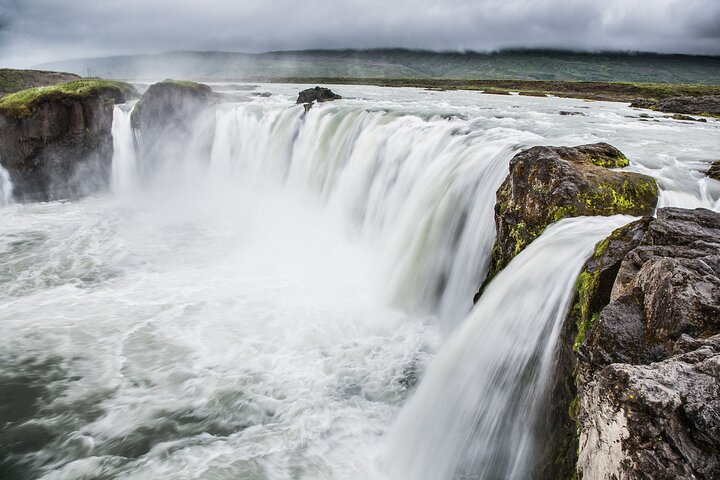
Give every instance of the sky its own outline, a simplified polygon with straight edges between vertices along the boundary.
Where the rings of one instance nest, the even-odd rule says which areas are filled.
[[[493,50],[505,48],[555,48],[581,50],[611,50],[720,55],[720,0],[192,0],[0,0],[0,66],[26,67],[47,61],[122,54],[153,53],[180,50],[256,52],[313,48],[356,48],[399,47],[441,50]]]

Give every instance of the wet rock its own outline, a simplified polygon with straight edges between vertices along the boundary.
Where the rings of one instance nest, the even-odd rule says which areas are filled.
[[[564,116],[585,116],[585,114],[581,112],[565,111],[561,111],[560,110],[559,115]]]
[[[720,115],[720,96],[714,95],[706,95],[704,96],[688,96],[672,97],[660,100],[638,99],[631,103],[631,107],[642,108],[646,108],[668,113],[686,114],[693,115]]]
[[[657,218],[645,218],[617,230],[607,239],[600,243],[578,278],[572,307],[566,323],[560,355],[567,381],[571,383],[572,351],[577,352],[576,378],[577,398],[569,401],[567,394],[559,401],[567,406],[574,403],[579,427],[579,451],[578,472],[585,478],[653,478],[707,479],[720,477],[720,268],[720,214],[702,209],[691,210],[664,208],[657,211]],[[566,385],[566,393],[574,387]]]
[[[336,94],[327,88],[316,86],[316,87],[307,89],[300,92],[296,104],[308,104],[310,105],[315,102],[321,103],[324,102],[337,100],[342,98],[340,95]]]
[[[195,155],[199,158],[208,153],[211,147],[214,125],[214,96],[210,87],[206,85],[188,81],[166,80],[150,86],[135,106],[131,116],[132,127],[139,131],[142,139],[140,153],[143,170],[156,167],[165,162],[175,162],[184,156]]]
[[[717,160],[711,164],[710,168],[706,171],[706,175],[711,178],[720,181],[720,160]]]
[[[24,90],[4,97],[0,103],[0,161],[9,173],[14,185],[14,196],[21,201],[42,201],[78,197],[94,192],[107,186],[109,182],[113,150],[111,133],[113,110],[113,104],[124,102],[137,94],[132,86],[123,83],[98,80],[82,80],[49,87]]]
[[[616,214],[645,215],[654,211],[658,196],[657,184],[651,177],[635,173],[614,171],[609,169],[627,166],[629,161],[620,151],[605,143],[571,147],[534,147],[519,153],[511,160],[509,173],[496,195],[495,216],[497,239],[493,251],[491,267],[486,283],[516,255],[544,231],[549,224],[567,217],[587,215],[612,215]]]
[[[680,114],[676,114],[669,117],[675,120],[684,121],[688,121],[703,122],[703,123],[707,122],[707,120],[703,118],[697,118],[686,115]]]

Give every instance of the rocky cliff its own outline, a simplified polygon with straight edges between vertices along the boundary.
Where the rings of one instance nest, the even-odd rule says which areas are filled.
[[[112,137],[111,133],[113,104],[127,101],[137,93],[129,84],[99,80],[81,80],[53,86],[28,89],[4,97],[0,102],[0,163],[8,172],[14,185],[14,195],[20,201],[41,201],[83,196],[107,185],[112,161]]]
[[[183,156],[197,154],[198,158],[208,158],[214,132],[214,109],[210,108],[214,103],[214,97],[211,89],[206,85],[188,81],[166,80],[150,86],[135,106],[131,116],[132,127],[139,132],[141,137],[140,154],[143,170],[156,169],[161,164],[174,163]]]
[[[616,214],[647,215],[654,211],[658,196],[658,188],[653,178],[641,174],[611,170],[629,165],[628,159],[617,149],[605,143],[571,147],[534,147],[520,152],[511,160],[509,173],[496,195],[495,216],[497,238],[493,251],[490,270],[486,283],[516,255],[543,232],[548,225],[563,218],[587,215],[612,215]]]
[[[559,359],[565,382],[555,384],[554,402],[568,412],[565,423],[560,422],[557,429],[574,438],[565,442],[566,449],[556,456],[566,472],[578,453],[577,472],[581,478],[656,479],[708,479],[720,477],[720,293],[720,214],[703,209],[691,210],[664,208],[657,211],[657,218],[647,217],[623,227],[599,244],[578,278],[575,295],[563,337],[564,344]]]

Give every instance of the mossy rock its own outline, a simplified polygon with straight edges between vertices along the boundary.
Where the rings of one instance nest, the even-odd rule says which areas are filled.
[[[716,160],[718,161],[713,162],[709,169],[706,171],[706,175],[710,178],[720,181],[720,160]]]
[[[111,98],[114,103],[123,103],[129,99],[135,97],[137,93],[132,85],[123,82],[95,79],[84,79],[55,85],[26,89],[6,96],[0,99],[0,112],[6,116],[15,119],[26,118],[32,116],[40,105],[47,102],[71,100],[81,100],[93,97],[104,97]]]
[[[174,122],[183,122],[183,116],[191,115],[193,111],[208,105],[212,96],[212,91],[209,86],[191,81],[167,79],[150,86],[134,107],[131,117],[133,127],[142,131],[149,130]]]
[[[551,224],[567,217],[624,214],[638,216],[653,214],[658,198],[658,188],[654,178],[640,174],[610,170],[627,166],[629,162],[624,153],[605,143],[571,147],[534,147],[517,154],[510,162],[510,171],[497,193],[495,212],[497,239],[493,250],[491,266],[487,282]]]

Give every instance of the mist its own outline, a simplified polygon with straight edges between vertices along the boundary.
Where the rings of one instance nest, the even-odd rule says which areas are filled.
[[[49,61],[76,58],[183,50],[260,52],[273,50],[400,47],[439,50],[472,50],[483,51],[507,48],[550,48],[584,50],[610,50],[713,55],[720,54],[720,3],[714,0],[655,0],[648,9],[648,2],[640,0],[579,0],[572,2],[557,0],[498,0],[476,1],[400,0],[388,8],[387,3],[377,0],[329,2],[318,0],[295,2],[287,0],[234,2],[229,0],[210,0],[200,4],[186,0],[136,0],[99,2],[38,0],[0,0],[0,61],[5,66],[26,67]]]

